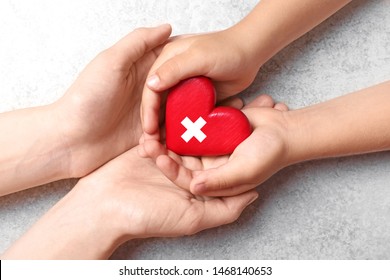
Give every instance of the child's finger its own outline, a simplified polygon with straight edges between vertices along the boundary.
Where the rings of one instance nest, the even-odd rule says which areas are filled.
[[[182,80],[192,77],[202,75],[207,73],[207,66],[204,59],[195,52],[185,51],[172,57],[167,60],[158,67],[151,76],[148,77],[146,84],[151,90],[156,91],[163,91],[168,89],[175,85]]]
[[[252,101],[246,105],[245,104],[244,109],[262,107],[266,107],[270,108],[274,107],[275,103],[271,96],[270,96],[266,94],[261,94]]]
[[[218,106],[226,106],[235,108],[240,110],[244,107],[244,103],[242,99],[238,97],[231,97],[233,98],[229,98],[219,103]]]
[[[202,213],[202,217],[198,220],[197,224],[193,224],[189,229],[188,234],[193,234],[202,230],[209,228],[226,224],[234,222],[241,214],[244,209],[258,198],[257,192],[253,191],[249,191],[236,196],[229,197],[225,197],[221,198],[208,200],[204,202],[204,210]]]
[[[274,109],[281,111],[288,111],[289,109],[287,105],[283,103],[277,103],[276,105],[275,103]]]
[[[241,185],[225,189],[218,190],[214,190],[206,191],[206,192],[202,194],[202,196],[213,197],[225,197],[234,196],[248,191],[255,188],[258,185],[254,184],[243,184],[245,185]]]
[[[239,193],[237,187],[244,184],[252,187],[256,186],[256,181],[257,171],[254,164],[252,164],[244,157],[237,156],[219,167],[197,172],[196,177],[192,180],[190,188],[191,192],[198,195],[210,194],[215,191],[219,191],[223,190],[236,188],[237,192],[230,192],[234,194]]]

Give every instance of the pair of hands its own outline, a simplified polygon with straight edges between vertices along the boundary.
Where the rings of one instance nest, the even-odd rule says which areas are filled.
[[[99,54],[82,72],[75,82],[60,100],[44,108],[52,116],[56,134],[60,134],[67,154],[66,162],[60,162],[69,169],[61,177],[82,177],[73,189],[38,221],[26,234],[5,252],[3,258],[107,258],[120,243],[135,238],[178,236],[192,234],[207,228],[218,226],[235,221],[246,206],[253,202],[259,195],[253,190],[232,196],[214,198],[194,195],[188,190],[179,187],[169,180],[159,169],[151,158],[140,157],[141,147],[137,145],[142,133],[140,114],[142,92],[148,72],[163,48],[170,35],[171,28],[168,24],[155,28],[143,28],[135,30],[110,48]],[[206,161],[188,157],[182,159],[186,164],[186,168],[198,169],[200,164],[207,168]],[[214,166],[221,159],[209,160]],[[52,162],[56,160],[56,155],[52,155]]]
[[[203,75],[211,78],[216,88],[218,102],[238,93],[251,84],[260,67],[253,58],[253,53],[239,40],[240,32],[233,28],[218,32],[198,35],[177,37],[166,44],[150,70],[142,98],[142,117],[144,133],[142,139],[143,155],[153,158],[160,169],[175,184],[198,195],[217,196],[229,196],[239,194],[254,188],[290,162],[287,155],[288,147],[286,139],[288,131],[286,118],[284,117],[287,107],[281,103],[277,104],[268,96],[264,95],[259,97],[243,109],[249,120],[254,130],[251,136],[236,148],[232,155],[213,158],[195,158],[181,157],[166,150],[163,145],[159,144],[159,119],[160,109],[163,92],[173,86],[181,80],[198,75]],[[243,107],[235,99],[229,101],[239,109]]]
[[[91,62],[68,91],[54,106],[60,122],[64,124],[63,132],[73,160],[70,166],[69,177],[82,177],[135,145],[141,136],[142,128],[139,120],[141,95],[142,90],[142,116],[144,131],[143,139],[158,139],[158,118],[161,95],[154,90],[162,91],[172,86],[181,80],[191,76],[202,75],[210,76],[215,82],[219,100],[229,97],[246,88],[253,80],[260,66],[250,60],[250,54],[235,39],[238,33],[233,29],[207,34],[180,37],[168,40],[171,30],[170,26],[166,25],[153,32],[139,29],[124,38],[112,47],[102,52],[96,59]],[[286,111],[287,107],[282,104],[274,104],[271,98],[264,96],[244,110],[254,128],[254,133],[229,157],[223,157],[219,160],[220,168],[206,169],[202,163],[201,173],[198,168],[178,164],[175,169],[186,175],[186,179],[173,173],[174,162],[162,157],[163,164],[158,165],[172,181],[196,194],[219,196],[234,195],[253,188],[287,164],[285,153],[287,148],[284,140],[286,132],[285,121],[282,111]],[[161,149],[152,150],[147,147],[152,157],[156,159],[159,151],[161,155],[168,154]],[[251,167],[242,172],[242,163],[249,161]],[[160,84],[153,83],[154,77],[159,77]],[[149,71],[148,86],[143,86]],[[256,110],[255,107],[268,107],[268,109]],[[194,178],[190,184],[188,178]],[[275,110],[270,109],[275,105]]]
[[[149,69],[154,63],[158,63],[157,57],[163,57],[165,47],[171,48],[171,43],[165,44],[172,30],[168,24],[156,28],[135,30],[110,48],[99,54],[85,69],[63,97],[52,105],[53,112],[63,127],[63,138],[67,145],[71,160],[69,177],[83,177],[68,196],[79,198],[70,200],[65,196],[64,201],[73,205],[72,209],[81,209],[90,216],[103,211],[105,217],[118,217],[113,219],[114,225],[106,221],[104,226],[117,229],[116,240],[126,240],[137,237],[162,236],[175,236],[194,233],[204,229],[217,226],[234,221],[246,206],[255,200],[258,195],[253,189],[257,182],[245,183],[237,185],[232,181],[236,188],[225,195],[212,193],[220,198],[212,198],[195,195],[186,188],[188,176],[180,176],[182,171],[191,176],[200,170],[219,166],[228,162],[228,157],[202,159],[172,155],[177,161],[171,160],[166,151],[158,160],[155,152],[152,157],[157,160],[157,167],[151,158],[140,157],[137,143],[142,134],[140,115],[141,95]],[[282,111],[273,109],[274,103],[269,97],[263,96],[244,109],[256,129],[252,137],[245,142],[245,146],[251,149],[239,148],[231,157],[238,166],[243,159],[248,164],[247,151],[252,154],[251,159],[258,161],[253,154],[253,143],[262,138],[269,142],[267,128],[274,130],[272,125],[266,124],[267,120],[264,116],[269,115],[270,119],[278,119]],[[153,147],[156,143],[159,152],[165,148],[154,141],[146,141],[143,148],[156,152]],[[211,169],[208,175],[214,177]],[[85,204],[77,207],[74,203]],[[279,104],[275,108],[285,108]],[[268,170],[266,176],[274,171]],[[275,155],[266,155],[269,159]],[[258,149],[258,153],[266,154]],[[270,150],[265,145],[264,150]],[[263,118],[258,118],[259,113]]]
[[[142,103],[143,141],[159,140],[158,114],[162,98],[161,93],[185,78],[201,75],[211,78],[218,94],[216,100],[221,101],[238,93],[247,87],[253,80],[262,64],[287,45],[307,32],[347,4],[350,0],[336,1],[304,0],[284,1],[266,1],[259,2],[250,13],[238,23],[223,31],[193,36],[184,36],[167,43],[148,74],[147,85],[143,92]],[[225,158],[221,166],[206,170],[191,170],[180,164],[180,159],[174,162],[162,156],[168,154],[153,143],[154,148],[145,148],[146,154],[161,161],[159,165],[171,179],[186,177],[187,179],[173,180],[194,193],[208,195],[232,195],[252,188],[286,165],[327,154],[327,151],[318,152],[316,148],[306,153],[303,142],[311,143],[316,138],[303,123],[307,121],[305,114],[285,112],[281,113],[268,110],[245,110],[254,128],[253,134],[235,150],[229,159]],[[284,104],[276,104],[275,109],[288,110]],[[316,130],[316,125],[309,122],[309,126]],[[170,164],[176,168],[175,172],[169,168]],[[320,121],[326,123],[327,116]],[[266,104],[272,107],[273,101]],[[324,109],[324,115],[328,114]]]
[[[243,109],[254,127],[254,132],[231,156],[208,158],[180,157],[169,152],[156,140],[146,140],[142,146],[136,145],[142,134],[140,115],[142,90],[150,67],[162,53],[171,31],[170,26],[165,25],[157,28],[135,30],[110,48],[99,54],[85,69],[63,97],[48,108],[58,126],[68,154],[69,177],[83,177],[72,190],[60,201],[25,235],[2,256],[6,258],[107,258],[118,245],[133,238],[178,236],[192,234],[205,229],[229,223],[237,219],[245,207],[254,201],[259,195],[252,188],[279,168],[279,163],[283,162],[284,147],[278,139],[283,132],[283,115],[286,108],[282,103],[275,105],[269,96],[261,96]],[[191,178],[202,178],[197,174],[202,170],[207,170],[207,174],[218,183],[229,178],[225,185],[234,184],[225,194],[218,191],[210,193],[219,197],[196,195],[197,186],[193,191],[188,188]],[[247,167],[249,162],[257,164],[259,156],[263,158],[264,173],[259,176],[255,168],[251,171],[256,181],[247,176],[243,184],[241,177],[214,177],[214,170],[233,168],[237,173],[244,159]],[[232,104],[238,108],[242,108],[242,101],[235,99]],[[152,158],[140,156],[141,151],[150,152]],[[45,240],[40,241],[43,231]]]

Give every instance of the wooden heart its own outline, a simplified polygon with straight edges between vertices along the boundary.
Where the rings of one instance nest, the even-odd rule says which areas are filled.
[[[247,118],[241,111],[230,107],[215,107],[216,98],[214,88],[210,80],[205,77],[195,77],[183,81],[170,90],[167,98],[166,111],[166,142],[167,148],[176,153],[182,155],[205,156],[210,156],[223,155],[232,153],[237,146],[251,134],[251,127]]]

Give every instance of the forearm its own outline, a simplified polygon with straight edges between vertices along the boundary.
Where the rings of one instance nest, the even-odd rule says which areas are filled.
[[[62,124],[56,122],[55,113],[48,105],[40,107],[18,110],[0,114],[0,147],[1,151],[0,160],[0,195],[3,195],[24,189],[67,177],[68,167],[70,157],[64,140],[59,132],[61,128]]]
[[[290,154],[291,163],[300,161],[320,158],[340,156],[388,150],[390,149],[390,81],[322,103],[303,109],[289,112],[287,113],[288,125],[290,133],[289,138]]]
[[[352,0],[294,0],[290,1],[276,0],[263,0],[240,22],[231,28],[237,35],[237,39],[244,43],[251,55],[257,62],[260,67],[263,64],[280,50],[316,26],[336,12]]]
[[[80,186],[80,181],[70,193],[69,193],[51,209],[28,231],[7,250],[1,257],[1,259],[107,259],[122,241],[118,233],[122,230],[116,224],[117,219],[113,219],[101,205],[95,198],[93,186]],[[80,191],[80,188],[91,188],[91,190],[85,190]],[[89,198],[85,194],[90,194]]]

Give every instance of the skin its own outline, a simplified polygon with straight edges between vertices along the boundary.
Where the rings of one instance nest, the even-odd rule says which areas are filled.
[[[213,80],[219,100],[233,95],[247,87],[252,81],[262,64],[284,47],[311,29],[351,1],[330,0],[324,1],[301,0],[287,1],[264,0],[259,3],[248,16],[231,28],[213,33],[182,37],[168,43],[152,67],[147,80],[147,84],[143,91],[142,103],[143,137],[145,155],[154,158],[161,169],[172,181],[196,194],[213,196],[224,195],[234,195],[253,188],[284,167],[302,161],[321,158],[388,150],[389,146],[388,110],[389,102],[388,98],[389,82],[378,85],[349,95],[300,110],[289,112],[266,109],[260,110],[243,109],[254,129],[252,135],[235,149],[232,155],[220,158],[220,167],[192,169],[188,168],[177,156],[173,156],[154,141],[159,140],[158,115],[163,91],[185,78],[198,75],[205,75]],[[201,163],[207,159],[200,158]]]
[[[274,103],[273,99],[267,95],[261,95],[249,104],[245,106],[242,110],[249,120],[253,129],[252,134],[236,148],[232,155],[228,155],[215,157],[198,157],[180,156],[166,149],[164,145],[155,140],[148,140],[143,144],[143,148],[147,155],[155,160],[157,165],[166,176],[177,185],[196,194],[204,193],[211,196],[217,196],[221,194],[228,196],[244,192],[257,186],[259,181],[263,181],[282,168],[285,154],[286,148],[280,136],[284,133],[283,127],[284,127],[283,117],[284,113],[288,111],[288,107],[282,103]],[[203,189],[205,181],[210,188],[215,186],[210,184],[229,184],[224,188],[221,186],[215,187],[216,189]],[[231,104],[237,108],[242,107],[242,104],[237,103]],[[196,162],[195,166],[192,162]],[[257,172],[261,169],[261,173]]]
[[[168,24],[155,28],[142,28],[135,30],[110,48],[100,53],[94,60],[89,63],[63,97],[53,104],[9,112],[0,114],[0,142],[2,149],[0,160],[0,196],[60,179],[84,176],[125,151],[137,145],[142,131],[139,120],[141,93],[148,71],[159,53],[161,44],[165,43],[171,32],[171,28]]]
[[[4,132],[0,137],[4,150],[0,160],[1,178],[1,194],[13,192],[57,179],[83,176],[72,190],[51,209],[27,232],[2,255],[1,259],[106,259],[123,242],[137,238],[179,236],[193,234],[202,230],[235,221],[247,205],[253,202],[258,195],[254,190],[232,197],[211,198],[203,196],[196,196],[169,181],[150,158],[139,157],[137,142],[142,132],[139,112],[142,86],[148,70],[171,31],[170,26],[165,25],[157,28],[135,30],[117,43],[97,56],[85,69],[63,97],[54,104],[1,114],[0,127]],[[197,162],[189,159],[188,168],[197,168]],[[237,99],[230,104],[237,104]],[[44,132],[46,137],[40,137]]]
[[[165,177],[150,158],[141,158],[136,147],[119,156],[79,181],[73,189],[40,219],[35,225],[16,242],[2,255],[0,259],[107,259],[122,242],[137,238],[158,237],[172,237],[193,234],[205,229],[233,222],[237,219],[246,206],[253,202],[259,196],[254,190],[232,197],[210,198],[195,196],[188,191],[178,187]],[[196,168],[196,162],[191,162],[189,166]]]
[[[263,0],[257,4],[253,10],[243,19],[235,25],[227,29],[213,33],[183,36],[170,40],[163,49],[160,55],[153,65],[148,75],[147,83],[143,90],[142,99],[142,118],[144,135],[142,141],[152,139],[156,140],[160,139],[159,130],[159,118],[160,108],[164,95],[164,91],[186,78],[201,75],[211,78],[215,86],[219,101],[234,95],[248,87],[252,82],[263,64],[280,50],[296,39],[310,30],[351,1],[344,0],[294,0],[290,1],[274,0]]]
[[[229,156],[210,158],[181,157],[168,151],[158,142],[158,117],[161,98],[159,94],[182,79],[196,75],[206,75],[214,80],[221,100],[237,93],[250,84],[261,65],[275,53],[339,9],[350,1],[270,1],[264,0],[241,22],[226,31],[172,39],[160,50],[170,33],[170,26],[160,27],[149,39],[145,39],[146,30],[142,29],[98,56],[87,68],[63,98],[51,105],[2,114],[0,118],[0,130],[15,132],[15,137],[6,132],[0,140],[7,148],[0,163],[2,194],[8,193],[61,178],[86,176],[29,231],[4,254],[1,258],[75,258],[107,258],[120,243],[135,238],[178,236],[192,234],[205,229],[234,221],[248,204],[258,197],[252,189],[285,166],[304,160],[385,150],[390,149],[389,116],[389,82],[304,109],[289,112],[283,104],[275,104],[267,97],[261,97],[256,105],[243,108],[254,129],[253,134]],[[139,96],[132,94],[140,91],[148,69],[153,64],[143,96],[142,112],[144,133],[144,145],[124,152],[135,145],[142,130],[135,116],[139,114]],[[156,161],[141,157],[138,152],[145,153]],[[249,43],[240,46],[233,42],[241,40]],[[29,139],[28,143],[17,143],[16,139]],[[50,130],[45,140],[39,137]],[[197,62],[188,67],[190,58]],[[229,60],[216,52],[231,56]],[[129,42],[141,42],[136,47]],[[200,55],[204,60],[194,59]],[[211,57],[204,56],[205,50]],[[166,179],[159,169],[171,180]],[[285,9],[289,13],[279,13]]]
[[[309,160],[390,150],[390,113],[388,109],[390,105],[390,81],[302,109],[293,111],[288,111],[282,108],[276,110],[269,108],[254,108],[250,106],[243,110],[253,126],[253,133],[235,149],[232,155],[213,159],[218,161],[218,166],[210,168],[201,164],[198,169],[192,169],[185,164],[181,157],[169,153],[155,139],[145,142],[145,149],[151,157],[155,159],[159,167],[173,182],[197,195],[220,196],[235,195],[253,189],[281,169],[292,164]],[[198,162],[205,162],[209,158],[198,158]]]

